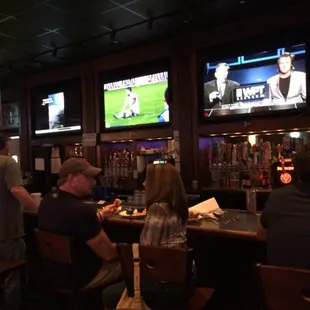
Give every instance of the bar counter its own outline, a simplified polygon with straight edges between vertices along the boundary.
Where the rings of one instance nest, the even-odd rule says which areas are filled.
[[[207,219],[202,219],[195,221],[190,221],[187,226],[188,232],[196,232],[211,236],[215,236],[233,238],[239,238],[244,239],[257,240],[258,215],[249,213],[245,211],[230,210],[225,213],[225,218],[216,223]],[[111,224],[114,223],[118,225],[122,225],[142,227],[144,223],[143,218],[125,218],[118,215],[116,215],[108,219]]]

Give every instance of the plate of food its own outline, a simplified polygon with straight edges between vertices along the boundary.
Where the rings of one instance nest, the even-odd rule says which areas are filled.
[[[145,217],[146,215],[146,209],[139,208],[139,209],[128,208],[124,210],[120,212],[119,211],[119,215],[126,218],[138,218]]]

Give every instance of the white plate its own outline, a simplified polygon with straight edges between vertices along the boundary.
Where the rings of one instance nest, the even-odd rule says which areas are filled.
[[[123,217],[128,218],[138,218],[145,217],[146,214],[144,213],[140,213],[128,214],[127,215],[126,210],[119,212],[118,214]]]

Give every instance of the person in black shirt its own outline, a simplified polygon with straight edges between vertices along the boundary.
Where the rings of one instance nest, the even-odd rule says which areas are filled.
[[[260,220],[261,225],[258,232],[258,237],[267,241],[267,256],[268,264],[279,266],[289,267],[303,269],[310,269],[310,172],[310,144],[306,144],[301,151],[297,153],[295,165],[300,181],[294,184],[281,188],[272,191],[266,203],[264,211],[262,213]]]
[[[83,158],[68,158],[62,165],[59,172],[58,191],[49,194],[45,196],[40,205],[38,212],[39,229],[57,234],[66,235],[75,237],[76,249],[79,268],[78,286],[86,288],[105,285],[120,278],[121,274],[121,270],[116,249],[116,245],[111,242],[103,230],[95,209],[90,205],[83,202],[82,198],[91,194],[92,188],[95,182],[94,179],[102,170],[92,166]],[[54,263],[45,261],[44,263],[48,265],[52,278],[54,269],[57,274],[63,273],[63,279],[57,282],[59,287],[67,288],[68,270],[64,267]],[[115,213],[117,206],[113,204],[105,207],[100,214],[100,218],[105,218]],[[51,278],[51,281],[56,280]]]

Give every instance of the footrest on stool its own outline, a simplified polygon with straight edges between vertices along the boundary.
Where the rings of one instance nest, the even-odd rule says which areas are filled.
[[[21,268],[26,265],[26,261],[0,261],[0,276],[7,273],[17,270]]]

